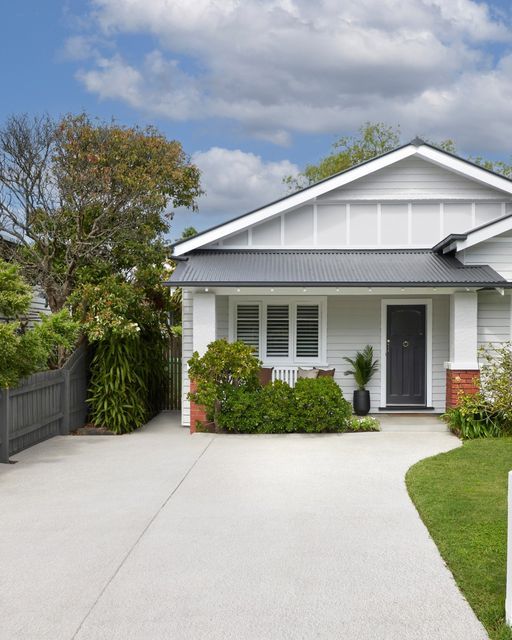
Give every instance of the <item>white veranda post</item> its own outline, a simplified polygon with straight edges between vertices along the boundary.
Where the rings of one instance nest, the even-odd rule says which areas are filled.
[[[200,355],[204,355],[208,345],[216,339],[216,298],[215,294],[209,293],[196,293],[193,298],[193,351],[197,351]]]

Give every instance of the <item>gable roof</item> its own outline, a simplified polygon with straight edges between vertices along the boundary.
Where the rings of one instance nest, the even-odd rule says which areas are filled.
[[[443,239],[433,247],[433,251],[445,253],[456,251],[461,251],[484,241],[508,231],[512,231],[512,214],[508,214],[499,218],[487,222],[464,233],[458,233],[450,234]]]
[[[308,286],[312,287],[329,286],[357,287],[364,286],[389,287],[405,286],[410,287],[428,286],[449,287],[457,286],[472,287],[512,287],[505,279],[488,265],[464,265],[452,255],[442,255],[429,250],[336,250],[223,250],[202,250],[191,253],[187,258],[179,262],[168,283],[174,286]]]
[[[307,187],[254,210],[206,230],[191,238],[179,242],[174,245],[174,255],[179,256],[214,242],[226,236],[239,232],[252,225],[259,223],[287,210],[297,207],[332,190],[343,186],[402,160],[415,156],[459,174],[470,179],[512,195],[512,180],[434,146],[416,137],[412,142],[403,145],[393,150],[354,166]]]

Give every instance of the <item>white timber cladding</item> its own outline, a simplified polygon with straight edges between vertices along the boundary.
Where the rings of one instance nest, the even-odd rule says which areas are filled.
[[[203,233],[176,246],[175,253],[181,255],[199,247],[274,248],[278,247],[299,248],[318,247],[322,248],[428,247],[453,232],[462,233],[505,214],[512,199],[512,182],[430,147],[409,145],[309,188]]]
[[[208,345],[216,339],[216,296],[212,293],[196,293],[193,297],[193,313],[192,317],[193,325],[193,351],[202,355],[206,352]]]
[[[183,289],[182,296],[182,425],[190,425],[190,403],[187,397],[190,390],[190,383],[188,375],[188,361],[191,357],[193,353],[193,297],[191,291],[187,289]]]
[[[446,364],[446,368],[457,370],[475,370],[479,368],[478,363],[478,295],[476,291],[456,292],[450,295],[450,359]]]
[[[51,313],[50,309],[42,291],[39,288],[35,287],[33,289],[33,295],[28,312],[28,320],[30,325],[40,320],[41,314],[45,314],[46,315]],[[0,321],[7,319],[4,316],[0,315]]]
[[[481,347],[493,343],[505,342],[511,340],[511,309],[512,297],[508,292],[503,295],[496,291],[483,291],[478,293],[478,346]]]
[[[461,262],[468,265],[477,264],[487,264],[495,269],[501,275],[508,280],[512,282],[512,233],[511,231],[483,241],[459,252],[457,256]]]

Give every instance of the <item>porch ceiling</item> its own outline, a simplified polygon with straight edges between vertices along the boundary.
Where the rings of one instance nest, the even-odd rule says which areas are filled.
[[[168,284],[175,286],[264,286],[268,285],[283,286],[329,286],[354,287],[368,286],[385,287],[508,287],[512,285],[488,265],[464,265],[452,255],[441,255],[429,250],[237,250],[201,250],[190,254],[179,262]]]

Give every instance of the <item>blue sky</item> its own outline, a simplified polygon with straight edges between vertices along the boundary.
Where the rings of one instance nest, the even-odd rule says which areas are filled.
[[[179,139],[201,169],[207,195],[200,200],[200,213],[178,212],[173,223],[173,238],[191,223],[200,230],[280,196],[283,192],[282,177],[325,155],[336,136],[352,133],[366,120],[400,124],[405,140],[419,134],[434,140],[454,137],[461,152],[509,160],[512,146],[512,24],[510,4],[503,0],[487,4],[466,0],[320,0],[164,0],[21,0],[3,4],[1,118],[15,112],[62,114],[81,111],[127,124],[155,123],[168,137]]]

